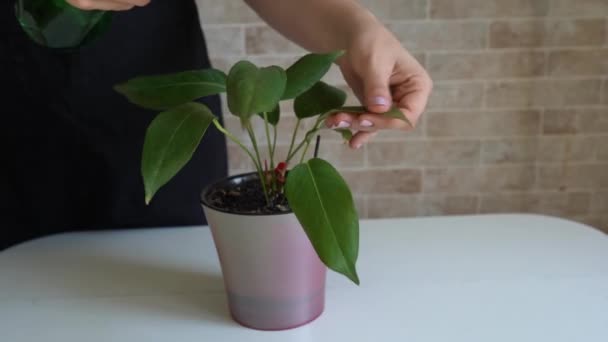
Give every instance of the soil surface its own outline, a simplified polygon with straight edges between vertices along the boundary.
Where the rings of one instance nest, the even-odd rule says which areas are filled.
[[[286,197],[281,193],[274,195],[271,199],[271,206],[267,205],[262,186],[258,179],[253,179],[244,181],[237,185],[228,185],[224,187],[218,187],[210,191],[208,198],[209,204],[222,210],[240,214],[273,214],[291,212]]]

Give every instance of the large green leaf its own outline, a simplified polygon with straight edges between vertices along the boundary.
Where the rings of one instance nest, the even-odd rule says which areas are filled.
[[[288,173],[285,189],[289,204],[297,218],[303,227],[320,258],[328,268],[344,275],[358,285],[359,280],[355,265],[358,257],[359,243],[359,223],[358,216],[351,192],[347,184],[334,167],[324,160],[318,158],[314,158],[305,163],[300,164]]]
[[[330,110],[326,112],[322,115],[321,119],[324,119],[333,114],[342,112],[346,113],[357,114],[361,114],[370,113],[365,107],[361,106],[345,106],[343,107],[335,108]],[[412,126],[411,122],[399,108],[393,105],[389,110],[383,113],[379,114],[389,118],[398,119],[404,121]]]
[[[211,69],[185,71],[169,74],[142,76],[131,79],[123,83],[114,86],[115,91],[121,93],[131,102],[145,108],[159,110],[165,110],[169,108],[207,96],[221,93],[226,90],[226,76],[221,70]]]
[[[294,109],[295,113],[298,118],[307,118],[324,113],[332,109],[343,105],[347,96],[345,92],[340,89],[327,84],[322,81],[320,81],[302,94],[295,98],[294,103]]]
[[[203,104],[190,102],[160,113],[150,124],[146,132],[144,143],[141,168],[145,189],[145,201],[147,205],[159,189],[178,173],[181,168],[189,161],[209,126],[215,118],[211,111]]]
[[[286,74],[284,70],[277,66],[271,66],[260,68],[248,61],[240,61],[235,64],[229,72],[227,79],[227,101],[229,109],[233,114],[239,116],[242,120],[246,120],[256,113],[273,111],[279,101],[284,91],[286,82]]]
[[[339,51],[325,54],[318,54],[314,53],[308,54],[300,58],[295,62],[286,70],[287,76],[287,84],[282,98],[283,100],[295,98],[311,87],[323,77],[329,70],[332,64],[339,57],[343,54],[343,51]]]

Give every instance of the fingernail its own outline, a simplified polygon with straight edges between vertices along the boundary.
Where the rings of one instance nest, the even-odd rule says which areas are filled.
[[[360,122],[360,126],[365,127],[372,127],[374,125],[373,122],[372,122],[368,120],[363,120]]]
[[[345,128],[350,127],[350,123],[346,121],[341,121],[334,127],[337,128]]]
[[[362,145],[361,143],[357,143],[359,144],[355,144],[354,148],[356,149],[360,149]]]
[[[373,96],[372,103],[375,105],[388,105],[388,101],[384,97],[378,96],[374,97]]]

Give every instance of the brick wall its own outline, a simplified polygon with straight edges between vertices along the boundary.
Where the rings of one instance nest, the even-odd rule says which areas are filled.
[[[349,150],[335,134],[323,134],[321,154],[337,166],[351,183],[362,217],[411,216],[506,212],[525,212],[549,214],[577,220],[608,231],[608,0],[367,0],[362,3],[384,21],[408,49],[426,66],[435,82],[434,92],[419,127],[411,133],[383,132],[360,151]],[[280,36],[266,25],[241,1],[198,0],[202,20],[215,67],[226,70],[229,64],[246,57],[260,64],[290,65],[304,51]],[[229,145],[231,173],[251,170],[251,163],[237,147]],[[285,153],[294,121],[292,114],[285,114],[282,120],[283,134],[279,136],[279,153]],[[234,118],[226,114],[227,126],[246,140]],[[335,84],[345,84],[336,68],[325,79]],[[258,121],[256,131],[263,138],[264,131]],[[351,94],[348,103],[357,104]]]

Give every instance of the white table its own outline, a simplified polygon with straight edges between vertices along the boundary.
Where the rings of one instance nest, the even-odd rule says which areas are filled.
[[[322,316],[308,325],[288,331],[266,332],[248,329],[233,322],[228,316],[219,265],[208,228],[204,227],[65,234],[32,241],[0,253],[0,342],[135,341],[221,342],[242,341],[371,341],[556,342],[561,341],[608,342],[608,236],[584,225],[555,218],[531,215],[485,215],[475,216],[372,220],[362,221],[360,260],[358,264],[362,284],[359,288],[335,273],[329,272],[326,308]]]

